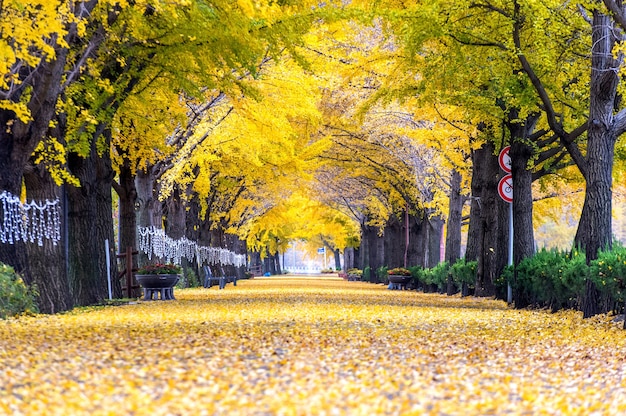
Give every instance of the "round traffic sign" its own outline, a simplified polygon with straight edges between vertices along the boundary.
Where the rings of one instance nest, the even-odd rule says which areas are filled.
[[[500,196],[504,201],[508,203],[512,203],[513,199],[513,183],[511,174],[507,174],[499,181],[498,188],[498,192]]]
[[[510,146],[505,146],[502,150],[499,155],[498,159],[501,169],[507,173],[511,173],[511,159],[509,154],[510,148]]]

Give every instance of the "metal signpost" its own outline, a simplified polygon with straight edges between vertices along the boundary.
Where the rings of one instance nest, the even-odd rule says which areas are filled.
[[[325,247],[321,247],[323,248],[318,248],[317,252],[319,253],[317,254],[323,254],[324,256],[324,269],[328,268],[327,267],[327,265],[326,252]]]
[[[501,179],[498,185],[498,193],[503,200],[509,204],[509,251],[508,262],[509,266],[513,265],[513,236],[514,232],[513,227],[513,208],[512,204],[513,200],[513,182],[511,172],[511,159],[509,154],[510,146],[506,146],[500,153],[498,159],[500,167],[507,174],[503,177]],[[512,297],[512,290],[510,282],[507,287],[507,303],[511,304],[513,300]]]

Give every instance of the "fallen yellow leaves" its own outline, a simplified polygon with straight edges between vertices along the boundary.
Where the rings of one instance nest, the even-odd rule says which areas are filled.
[[[605,317],[584,321],[574,312],[515,311],[498,301],[387,290],[379,285],[332,280],[270,278],[245,281],[224,290],[193,289],[176,291],[177,302],[141,302],[127,306],[81,309],[64,315],[27,317],[0,322],[0,413],[15,415],[264,415],[479,414],[552,415],[575,414],[617,415],[626,413],[626,343],[623,331]]]

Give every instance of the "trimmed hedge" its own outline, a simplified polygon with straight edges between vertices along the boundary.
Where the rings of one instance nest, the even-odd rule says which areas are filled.
[[[520,308],[530,307],[549,308],[555,312],[562,309],[580,309],[587,277],[593,282],[600,291],[602,306],[606,311],[618,312],[623,309],[626,274],[626,247],[616,244],[612,250],[599,252],[598,259],[592,261],[587,266],[585,254],[581,250],[575,249],[569,252],[554,249],[548,250],[542,249],[535,256],[522,260],[517,267],[515,277],[512,267],[507,267],[500,282],[505,285],[509,281],[514,291],[515,307]]]

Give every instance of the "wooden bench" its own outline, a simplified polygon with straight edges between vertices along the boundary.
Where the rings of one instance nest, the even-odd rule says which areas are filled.
[[[219,289],[224,289],[227,283],[232,283],[235,287],[237,284],[237,276],[226,276],[223,267],[220,267],[220,276],[214,276],[209,266],[203,266],[204,274],[203,287],[208,288],[212,287],[215,284],[219,285]]]

